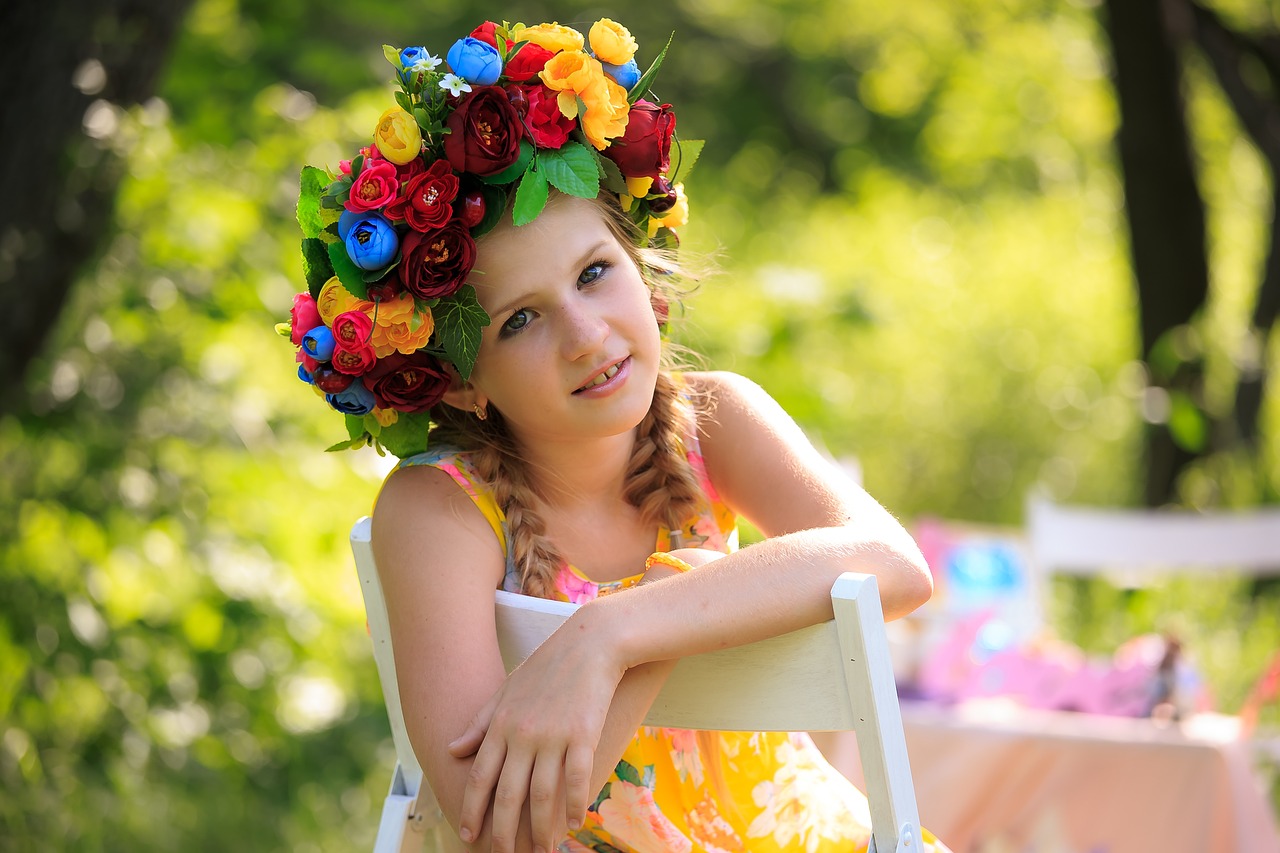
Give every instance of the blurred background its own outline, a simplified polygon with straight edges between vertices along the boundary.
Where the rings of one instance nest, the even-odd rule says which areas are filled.
[[[577,25],[611,15],[632,29],[643,68],[676,32],[655,90],[678,111],[678,133],[707,143],[687,187],[693,209],[683,246],[720,267],[690,300],[676,336],[718,367],[759,380],[835,458],[856,461],[867,489],[907,523],[932,518],[1017,528],[1033,490],[1067,503],[1243,508],[1280,500],[1280,397],[1266,385],[1280,358],[1272,329],[1280,301],[1274,175],[1280,156],[1280,5],[1268,0],[910,0],[660,0],[624,7],[462,0],[101,0],[52,4],[10,0],[0,12],[0,170],[12,202],[0,214],[0,594],[0,850],[351,850],[370,845],[393,756],[347,540],[351,522],[368,512],[386,463],[370,451],[323,454],[346,430],[294,376],[292,347],[272,332],[303,285],[294,210],[301,164],[334,166],[367,139],[391,92],[381,44],[421,44],[439,53],[485,18]],[[1056,580],[1047,620],[1061,638],[1102,655],[1143,632],[1177,630],[1222,710],[1234,713],[1280,643],[1280,584],[1226,576],[1123,590],[1100,580]]]

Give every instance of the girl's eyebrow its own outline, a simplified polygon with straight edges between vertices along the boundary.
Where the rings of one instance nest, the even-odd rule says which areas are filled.
[[[568,269],[581,269],[596,258],[600,253],[610,245],[610,239],[604,238],[594,244],[583,253],[577,260],[575,264],[570,265]],[[513,309],[528,302],[536,295],[536,291],[527,291],[516,297],[506,302],[488,313],[493,317],[501,316]]]

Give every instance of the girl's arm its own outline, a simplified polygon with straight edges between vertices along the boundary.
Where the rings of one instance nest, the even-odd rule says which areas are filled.
[[[373,517],[373,546],[388,610],[401,702],[411,743],[447,819],[458,830],[463,793],[474,760],[471,755],[456,757],[448,752],[448,741],[482,713],[505,679],[494,623],[494,596],[506,564],[491,528],[469,499],[444,472],[425,466],[398,471],[386,484]],[[549,752],[524,754],[517,743],[509,750],[510,766],[523,768],[525,774],[509,773],[495,794],[501,804],[488,817],[482,809],[467,847],[473,850],[552,850],[566,831],[566,785],[585,798],[602,788],[675,662],[660,662],[604,674],[589,684],[558,676],[589,699],[559,720],[563,747],[557,759],[548,760]],[[562,779],[565,751],[574,746],[580,751],[573,766],[586,769]],[[537,798],[530,799],[516,780],[540,779]],[[586,731],[600,742],[594,751],[582,744],[571,744],[569,734],[580,739]],[[531,827],[536,824],[543,830],[541,844],[534,845]]]
[[[879,504],[820,457],[791,418],[758,385],[728,373],[690,375],[692,387],[709,401],[708,410],[701,415],[702,447],[711,479],[723,499],[770,538],[703,568],[584,605],[511,676],[452,748],[457,756],[479,747],[462,806],[462,827],[479,827],[497,781],[522,775],[504,759],[512,746],[540,756],[546,750],[552,762],[562,755],[567,776],[582,774],[574,758],[594,749],[589,730],[572,737],[569,748],[562,747],[560,729],[543,733],[548,719],[590,700],[591,692],[579,686],[652,661],[664,661],[779,635],[832,618],[830,589],[841,572],[854,571],[876,574],[886,619],[905,615],[928,599],[933,585],[925,562],[910,536]],[[567,791],[570,818],[582,816],[590,800],[577,789]],[[527,787],[534,802],[546,796],[552,784],[536,779]],[[567,660],[575,677],[558,682]]]

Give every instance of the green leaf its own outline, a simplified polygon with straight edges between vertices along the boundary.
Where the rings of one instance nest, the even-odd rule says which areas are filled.
[[[575,142],[567,142],[559,149],[542,151],[537,154],[537,169],[550,184],[566,194],[582,198],[593,198],[599,193],[600,181],[600,174],[595,155],[583,145]]]
[[[619,761],[615,769],[615,775],[621,780],[637,786],[642,786],[642,778],[637,768],[625,761]]]
[[[596,157],[600,178],[603,184],[609,191],[620,194],[628,192],[625,178],[614,161],[604,156]]]
[[[698,160],[705,144],[705,140],[682,140],[677,137],[675,141],[677,160],[675,166],[671,171],[671,179],[673,184],[678,180],[687,180],[688,175]]]
[[[365,435],[364,420],[363,416],[352,415],[344,413],[344,418],[349,436],[353,439],[359,438],[363,439]]]
[[[521,180],[516,192],[513,210],[513,225],[520,226],[533,221],[541,212],[549,199],[549,185],[543,173],[534,169],[529,169]]]
[[[403,70],[402,63],[400,57],[400,50],[390,45],[384,44],[382,47],[384,58],[398,70]]]
[[[490,319],[478,302],[475,289],[470,285],[465,285],[451,296],[440,300],[433,310],[435,325],[433,336],[443,348],[463,380],[469,379],[480,344],[481,330],[490,324]]]
[[[604,801],[608,799],[611,793],[611,782],[605,784],[590,808],[591,811],[598,811],[599,807]],[[586,840],[579,835],[579,840],[586,844]],[[590,848],[595,850],[594,846]]]
[[[507,193],[502,189],[496,186],[481,184],[479,188],[483,195],[485,204],[485,213],[482,219],[471,231],[472,238],[477,238],[493,229],[501,219],[507,204]]]
[[[1171,437],[1176,445],[1192,454],[1197,454],[1203,451],[1207,443],[1209,431],[1208,420],[1189,394],[1180,390],[1172,390],[1169,395],[1170,409],[1167,427]]]
[[[303,260],[303,268],[309,291],[313,299],[317,298],[322,287],[334,274],[326,243],[318,238],[305,238],[301,245]]]
[[[303,166],[300,177],[300,189],[297,206],[297,220],[306,238],[317,237],[324,224],[320,215],[321,200],[328,181],[328,176],[323,170],[310,166]]]
[[[363,275],[364,272],[351,261],[343,242],[327,244],[328,255],[334,271],[345,288],[353,295],[361,299],[367,299],[368,291]]]
[[[360,154],[353,158],[350,165],[350,174],[349,176],[352,183],[359,177],[363,167],[365,159],[364,155]]]
[[[421,107],[416,107],[411,110],[413,116],[422,131],[429,134],[430,130],[431,121],[430,117],[425,109]],[[405,107],[406,111],[410,108]]]
[[[389,452],[402,459],[422,452],[427,449],[430,423],[430,412],[411,414],[399,413],[396,423],[382,429],[377,441]]]
[[[487,184],[498,185],[509,183],[517,179],[528,167],[534,156],[534,146],[527,139],[520,142],[520,154],[517,160],[508,167],[493,175],[481,177],[480,180]]]
[[[376,270],[367,271],[361,270],[362,279],[367,284],[375,283],[383,279],[392,271],[398,267],[402,260],[402,253],[398,253],[391,263],[384,267]]]
[[[333,452],[357,449],[368,445],[368,438],[361,436],[361,437],[339,442],[332,445],[325,449],[325,452]]]
[[[657,73],[674,38],[674,31],[661,52],[632,89],[628,92],[628,103],[634,103],[646,93]]]
[[[363,428],[367,432],[376,440],[384,428],[371,411],[362,417]]]
[[[396,91],[394,94],[397,104],[405,111],[412,111],[412,106],[408,94],[403,91]]]

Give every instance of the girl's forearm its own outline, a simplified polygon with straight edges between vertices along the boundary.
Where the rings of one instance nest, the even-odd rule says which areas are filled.
[[[886,620],[906,615],[928,599],[932,589],[930,576],[917,548],[907,535],[878,539],[857,536],[848,528],[825,528],[795,532],[770,539],[682,575],[632,590],[626,596],[611,596],[583,606],[574,617],[602,651],[623,666],[632,667],[653,661],[670,660],[776,636],[833,618],[829,592],[839,574],[849,571],[876,574]]]

